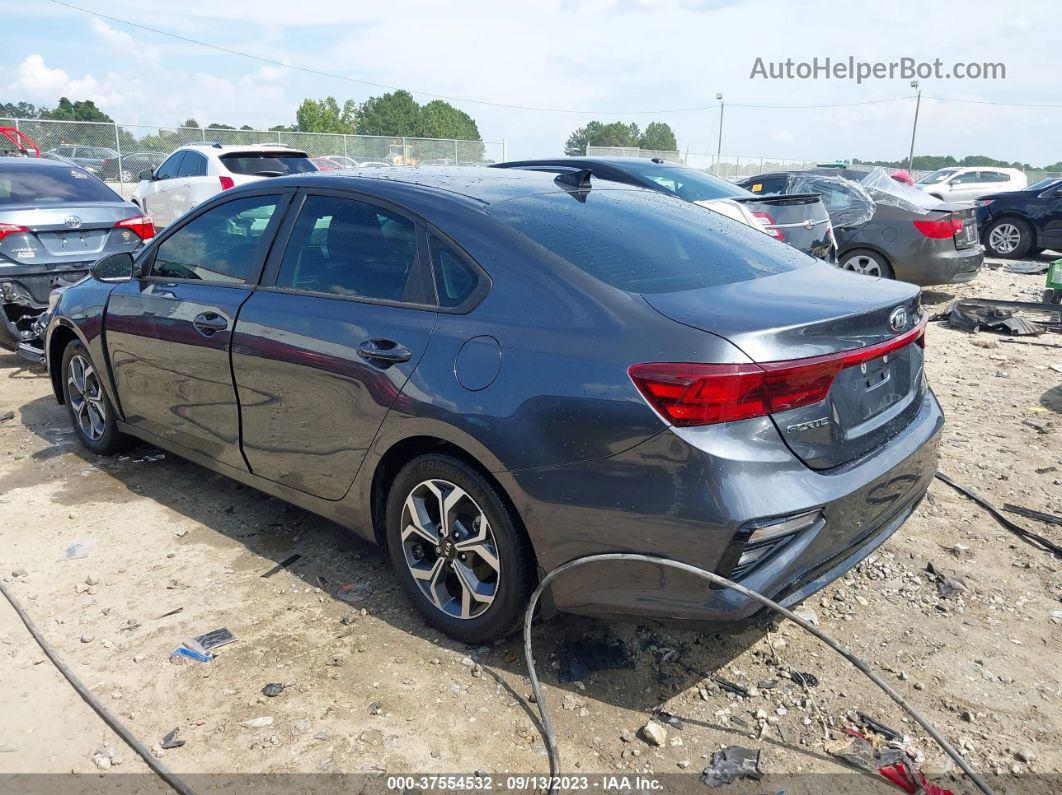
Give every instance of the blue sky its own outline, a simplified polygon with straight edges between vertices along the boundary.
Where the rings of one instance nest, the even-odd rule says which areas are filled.
[[[861,4],[774,0],[447,0],[396,0],[386,3],[186,0],[170,5],[129,0],[81,0],[78,4],[106,14],[284,62],[409,89],[517,105],[601,111],[629,111],[714,106],[717,91],[730,103],[803,105],[860,102],[911,96],[908,81],[750,80],[755,58],[900,60],[1003,62],[1006,80],[922,80],[925,95],[984,101],[1062,104],[1058,83],[1062,46],[1055,4],[1045,1],[1006,5],[995,0],[932,4],[883,0]],[[0,98],[53,105],[59,95],[92,99],[114,118],[125,123],[176,124],[186,118],[265,127],[293,121],[295,108],[304,96],[362,100],[383,90],[263,64],[108,22],[41,0],[31,3],[2,0],[6,45],[0,53]],[[786,109],[726,107],[723,152],[738,155],[815,159],[904,157],[908,148],[914,102],[906,100],[840,108]],[[1062,160],[1062,108],[1024,108],[938,102],[923,98],[916,154],[982,154],[1040,164]],[[715,152],[718,110],[640,115],[549,113],[453,102],[476,118],[485,140],[507,140],[510,158],[559,154],[569,131],[592,119],[671,123],[683,150]]]

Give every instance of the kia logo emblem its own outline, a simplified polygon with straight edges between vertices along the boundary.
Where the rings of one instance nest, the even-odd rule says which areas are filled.
[[[75,216],[70,216],[65,219],[64,223],[68,228],[73,229],[77,229],[82,225],[82,221],[79,217]]]
[[[889,317],[889,326],[892,331],[897,332],[901,331],[907,325],[907,313],[905,307],[898,307],[893,310]]]

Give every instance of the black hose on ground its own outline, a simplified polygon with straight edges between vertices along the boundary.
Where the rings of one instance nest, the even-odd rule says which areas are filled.
[[[124,742],[143,759],[148,766],[165,782],[181,795],[194,795],[194,791],[157,759],[145,745],[138,740],[136,736],[109,711],[66,665],[46,640],[18,601],[1,580],[0,590],[46,655],[79,695]]]
[[[524,626],[524,646],[526,662],[547,745],[551,779],[560,775],[560,758],[553,729],[546,708],[532,653],[531,629],[533,616],[542,593],[559,576],[573,569],[593,563],[609,561],[633,561],[649,563],[686,572],[716,585],[729,588],[769,608],[800,626],[846,659],[880,688],[921,726],[970,779],[984,795],[994,795],[989,786],[972,768],[955,748],[916,710],[895,690],[857,657],[810,623],[772,600],[735,582],[711,572],[683,563],[654,556],[631,553],[607,553],[588,556],[571,561],[549,572],[542,580],[532,595],[525,615]]]

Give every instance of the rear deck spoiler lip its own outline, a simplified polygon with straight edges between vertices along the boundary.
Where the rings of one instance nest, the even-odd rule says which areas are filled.
[[[815,202],[821,202],[821,197],[815,193],[797,193],[795,194],[780,194],[768,196],[759,196],[755,195],[746,197],[732,197],[734,201],[741,203],[755,202],[759,202],[779,204],[811,204]]]

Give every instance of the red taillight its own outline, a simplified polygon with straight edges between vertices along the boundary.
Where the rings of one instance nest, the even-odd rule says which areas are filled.
[[[761,223],[766,233],[778,240],[784,241],[784,235],[780,229],[776,227],[773,218],[767,212],[760,211],[752,213]]]
[[[30,233],[30,231],[27,227],[12,224],[0,223],[0,240],[10,235],[25,233]]]
[[[146,215],[142,215],[118,221],[113,227],[130,230],[136,234],[143,240],[147,240],[155,236],[156,232],[151,217]]]
[[[810,358],[752,364],[654,363],[633,365],[629,370],[629,375],[643,396],[663,417],[676,426],[704,425],[753,418],[817,403],[825,399],[838,373],[842,370],[886,355],[916,342],[924,347],[925,320],[912,329],[890,340],[863,348]]]
[[[954,218],[946,220],[917,220],[912,222],[915,227],[926,237],[934,239],[946,239],[953,236],[962,230],[963,226],[963,220]]]
[[[233,178],[226,176],[220,176],[219,178],[221,189],[222,191],[230,189],[234,187],[235,185]]]

